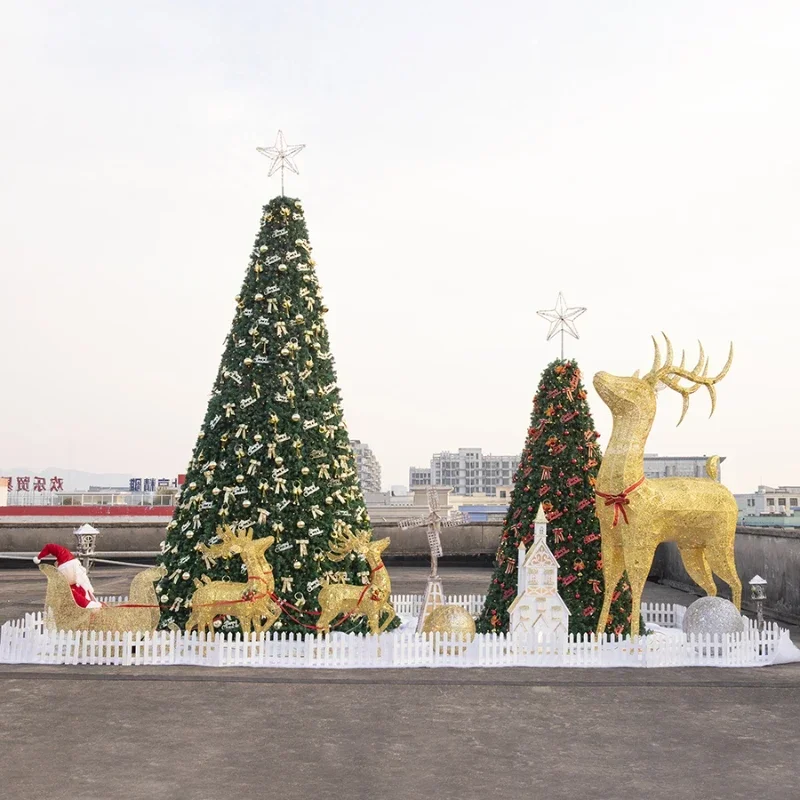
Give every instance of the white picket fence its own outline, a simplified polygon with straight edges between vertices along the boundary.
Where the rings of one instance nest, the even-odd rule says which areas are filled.
[[[0,628],[0,663],[140,665],[177,665],[324,668],[472,667],[528,666],[593,667],[758,666],[771,663],[780,645],[789,639],[789,633],[771,622],[761,632],[749,620],[742,634],[700,637],[658,632],[632,639],[628,637],[584,635],[546,638],[516,637],[511,634],[479,634],[469,643],[454,635],[423,635],[403,630],[375,636],[335,633],[325,636],[270,633],[208,637],[176,631],[133,633],[114,633],[46,630],[42,613],[27,614],[24,619],[7,622]],[[666,627],[681,620],[685,607],[660,604],[642,607],[644,619]],[[414,601],[418,608],[421,599],[407,602],[413,614]]]

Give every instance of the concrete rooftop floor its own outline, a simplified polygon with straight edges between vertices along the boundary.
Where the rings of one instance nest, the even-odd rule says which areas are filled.
[[[78,798],[89,800],[162,797],[177,800],[277,797],[281,800],[338,797],[390,800],[431,796],[439,798],[642,798],[649,800],[696,798],[783,800],[800,796],[797,744],[800,739],[800,664],[756,669],[572,670],[546,669],[443,669],[334,671],[255,669],[63,667],[0,664],[0,790],[3,798]],[[36,569],[0,570],[0,621],[42,607],[45,580]],[[482,593],[488,584],[488,570],[450,569],[442,572],[446,593]],[[123,594],[130,580],[131,570],[112,569],[93,572],[94,587],[101,594]],[[399,593],[420,591],[425,583],[425,568],[392,568],[393,589]],[[665,587],[647,585],[647,600],[689,604],[694,597]]]

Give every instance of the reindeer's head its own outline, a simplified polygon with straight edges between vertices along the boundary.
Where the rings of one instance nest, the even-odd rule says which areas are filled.
[[[369,531],[363,531],[357,534],[352,531],[352,526],[338,519],[334,524],[328,559],[335,562],[342,561],[348,554],[353,553],[365,555],[371,554],[378,558],[385,548],[389,545],[390,541],[389,537],[375,541],[371,539]]]
[[[698,364],[691,371],[685,368],[685,352],[678,367],[672,365],[673,353],[672,347],[667,335],[663,334],[668,348],[662,365],[659,345],[653,336],[655,354],[652,369],[640,379],[638,371],[631,377],[614,376],[602,371],[594,376],[593,383],[602,400],[608,405],[614,416],[630,413],[635,410],[651,419],[655,416],[657,388],[669,387],[683,396],[683,409],[678,424],[682,421],[688,409],[690,396],[702,386],[708,389],[711,400],[711,414],[714,412],[716,400],[715,384],[726,375],[732,362],[733,352],[732,344],[727,362],[719,374],[715,376],[707,376],[708,362],[701,343]],[[688,386],[680,384],[682,379],[690,382]]]
[[[212,559],[221,557],[227,560],[234,555],[241,555],[246,549],[261,555],[275,542],[274,536],[268,536],[262,539],[253,539],[253,527],[246,530],[238,530],[228,525],[217,527],[216,535],[222,540],[212,545],[207,545],[203,543],[198,544],[195,549]]]

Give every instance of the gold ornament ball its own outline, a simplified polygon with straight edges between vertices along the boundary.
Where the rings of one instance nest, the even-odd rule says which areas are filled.
[[[287,271],[288,268],[286,264],[281,263],[281,264],[278,265],[278,269],[280,272],[284,272]]]
[[[203,439],[205,437],[205,433],[202,431],[201,431],[198,436],[199,439]]]
[[[265,245],[261,245],[259,249],[259,252],[266,252],[268,249],[269,248]]]
[[[214,487],[212,490],[212,494],[216,496],[217,495],[219,495],[221,491],[219,487]]]
[[[197,487],[196,481],[195,483],[194,481],[189,484],[189,488],[194,491]]]
[[[302,314],[297,314],[295,317],[295,321],[298,323],[302,323],[304,320],[304,318]]]
[[[325,499],[325,503],[328,505],[332,505],[333,503],[334,502],[332,497],[331,496],[327,496]]]
[[[305,522],[302,520],[298,520],[296,524],[297,528],[301,529],[305,527]]]
[[[476,631],[475,621],[465,608],[455,605],[444,605],[436,608],[428,614],[423,625],[423,633],[431,633],[456,634],[466,641],[473,641]]]
[[[189,572],[188,571],[184,571],[181,576],[183,580],[189,580],[189,579],[191,576]]]
[[[222,624],[222,621],[218,619],[215,619],[213,622],[213,626],[216,628],[220,628]]]
[[[262,439],[262,435],[260,433],[256,433],[254,436],[254,440],[259,443]]]
[[[245,478],[244,479],[244,475],[240,474],[238,475],[237,475],[235,479],[237,483],[243,483]]]
[[[243,362],[245,366],[249,366],[253,364],[253,359],[249,357],[246,357]]]
[[[248,508],[251,506],[251,501],[250,501],[246,499],[246,500],[243,501],[243,507]]]
[[[160,598],[160,601],[163,603],[167,603],[169,599],[168,595],[164,594],[162,594]]]
[[[299,561],[295,561],[293,564],[294,569],[299,570],[302,566],[301,562]]]
[[[277,620],[273,625],[274,629],[278,629],[282,628],[282,624],[281,620]]]
[[[288,348],[282,348],[280,352],[280,354],[284,356],[288,356],[289,355],[289,351]]]
[[[260,301],[264,299],[264,295],[260,292],[255,294],[254,298],[256,301]]]
[[[306,393],[308,397],[313,397],[315,393],[315,390],[310,388],[306,390]]]
[[[280,456],[276,456],[275,459],[275,463],[280,466],[283,463],[284,459]]]
[[[310,369],[311,368],[314,366],[314,363],[312,359],[307,359],[305,363],[306,367]]]
[[[295,422],[297,422],[301,420],[300,414],[295,412],[294,414],[293,412],[291,419]]]
[[[188,539],[192,539],[194,535],[193,531],[187,531],[185,535],[186,538]]]
[[[303,275],[303,280],[307,282],[309,282],[313,280],[311,276],[307,275]]]
[[[301,474],[306,475],[308,475],[310,471],[308,467],[305,466],[301,468]]]

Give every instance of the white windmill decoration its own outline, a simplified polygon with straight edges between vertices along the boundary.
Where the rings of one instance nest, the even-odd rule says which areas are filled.
[[[425,516],[410,518],[400,521],[397,525],[402,529],[406,529],[418,527],[427,527],[427,535],[431,556],[431,571],[429,575],[423,600],[417,620],[417,632],[422,632],[423,625],[426,617],[436,607],[444,605],[444,597],[441,580],[438,571],[438,558],[443,555],[440,532],[442,527],[451,527],[465,525],[470,521],[467,515],[457,511],[443,518],[440,512],[440,508],[438,492],[435,487],[429,486],[427,492],[428,498],[429,514]]]

